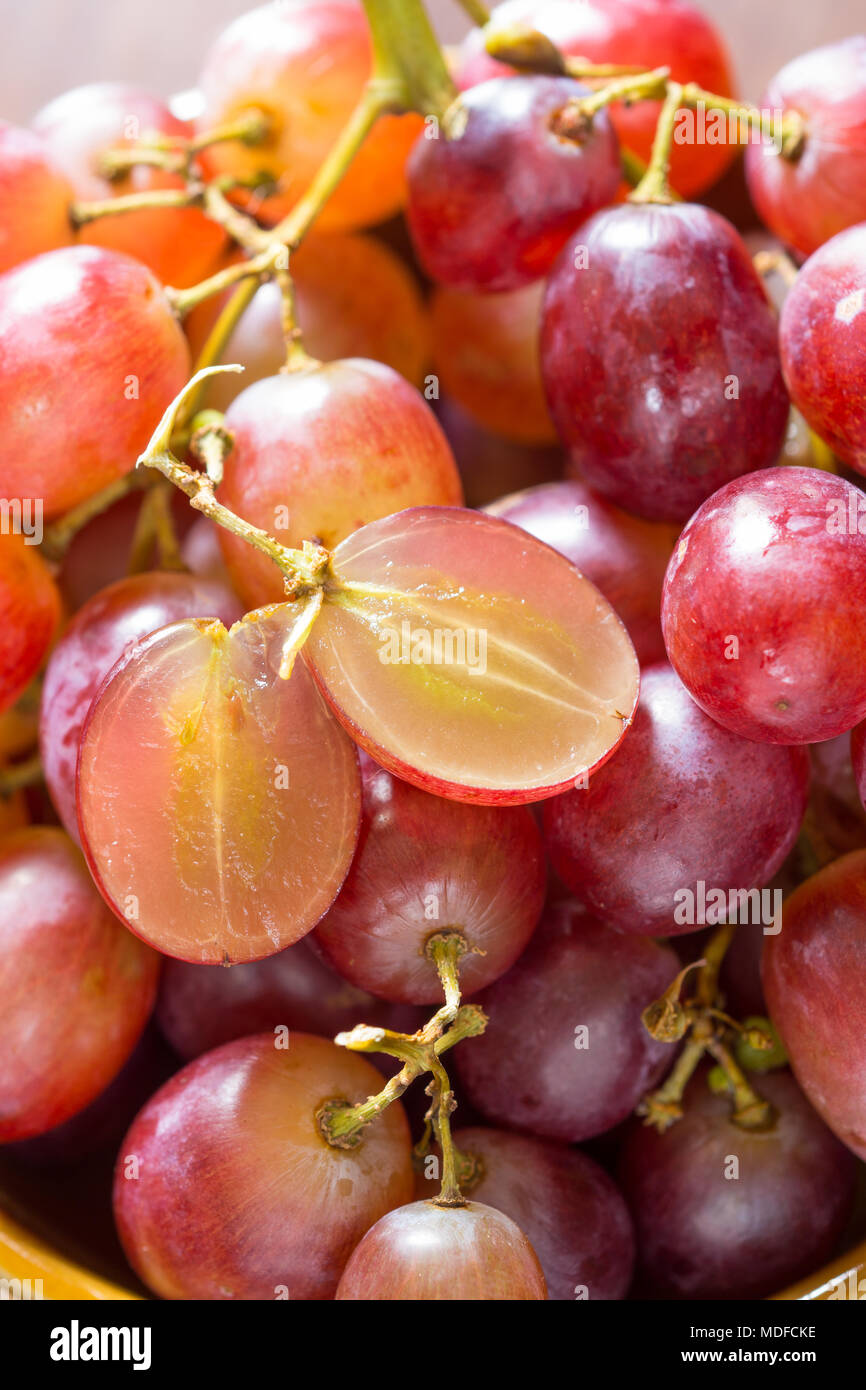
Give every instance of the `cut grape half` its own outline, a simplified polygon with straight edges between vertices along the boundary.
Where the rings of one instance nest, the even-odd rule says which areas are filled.
[[[327,709],[303,663],[296,663],[288,680],[278,676],[296,621],[296,605],[278,605],[252,613],[228,630],[217,620],[182,620],[149,635],[117,664],[91,709],[82,737],[78,768],[79,829],[90,867],[107,902],[135,933],[170,956],[206,963],[248,962],[278,952],[310,931],[335,898],[353,856],[360,815],[360,782],[356,750]]]
[[[531,802],[559,793],[604,761],[618,744],[634,714],[640,671],[627,631],[609,603],[566,559],[515,525],[457,507],[409,509],[363,527],[336,548],[323,606],[304,651],[321,687],[345,728],[381,765],[420,788],[459,800],[491,804]]]

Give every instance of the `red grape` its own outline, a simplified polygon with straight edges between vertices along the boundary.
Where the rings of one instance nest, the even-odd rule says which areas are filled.
[[[376,237],[357,234],[312,235],[290,256],[296,317],[307,353],[323,361],[361,357],[385,363],[420,388],[428,362],[430,331],[427,310],[416,279],[406,263]],[[261,285],[220,355],[222,362],[243,364],[244,375],[222,374],[208,382],[207,405],[223,410],[252,382],[277,374],[287,358],[282,319],[282,294],[274,282]],[[203,346],[219,314],[231,295],[232,290],[201,302],[185,319],[184,326],[195,357]]]
[[[182,177],[140,164],[123,177],[111,179],[104,176],[98,162],[108,150],[128,148],[152,136],[182,139],[191,134],[187,123],[176,118],[163,101],[130,84],[103,82],[75,88],[54,99],[35,116],[33,124],[61,170],[68,176],[78,201],[98,201],[160,189],[184,187]],[[83,224],[78,239],[133,256],[148,266],[162,282],[183,288],[196,283],[210,273],[226,239],[224,231],[199,209],[162,207],[106,216]]]
[[[183,620],[145,637],[122,658],[91,707],[81,740],[78,767],[79,828],[90,866],[105,899],[135,932],[167,954],[208,964],[248,961],[275,953],[309,931],[334,899],[352,859],[361,807],[356,750],[326,709],[304,664],[297,661],[288,681],[277,675],[295,615],[289,604],[250,614],[228,632],[218,620]]]
[[[779,1110],[775,1128],[768,1132],[747,1131],[732,1124],[730,1098],[710,1091],[702,1069],[687,1087],[683,1117],[662,1134],[635,1122],[626,1141],[617,1173],[637,1226],[639,1285],[651,1297],[694,1299],[760,1299],[820,1266],[830,1255],[851,1211],[854,1190],[855,1162],[813,1112],[788,1071],[761,1075],[758,1089]]]
[[[842,460],[858,471],[866,474],[866,413],[863,406],[863,364],[866,359],[866,222],[838,234],[821,247],[802,268],[784,304],[780,327],[782,364],[791,398],[808,423]],[[864,35],[864,108],[866,104],[866,39]]]
[[[47,518],[71,508],[132,468],[164,411],[189,377],[189,355],[183,334],[158,283],[147,268],[124,255],[101,248],[78,246],[47,252],[0,277],[0,410],[5,422],[0,445],[0,494],[6,497],[41,497]]]
[[[276,191],[263,197],[257,192],[245,200],[248,208],[270,224],[285,214],[305,192],[351,116],[371,73],[371,41],[361,0],[293,0],[292,4],[264,5],[240,16],[220,33],[207,54],[199,82],[204,106],[196,122],[199,130],[222,126],[256,109],[270,122],[266,139],[250,145],[227,141],[207,148],[201,162],[210,177],[227,176],[241,181],[256,180],[263,186],[276,182]],[[341,231],[374,224],[398,212],[405,195],[403,168],[422,121],[412,114],[380,118],[317,221],[318,230]]]
[[[513,969],[480,995],[477,1001],[490,1017],[485,1033],[456,1050],[456,1068],[471,1103],[491,1121],[568,1142],[579,1142],[608,1130],[627,1117],[647,1091],[656,1085],[672,1060],[671,1048],[652,1039],[641,1021],[641,1012],[668,987],[680,967],[674,951],[654,941],[620,934],[600,925],[573,903],[561,901],[548,909],[530,945]]]
[[[0,120],[0,205],[4,211],[0,223],[0,273],[34,256],[72,243],[75,234],[68,214],[73,192],[59,168],[54,164],[46,144],[32,133]]]
[[[109,1083],[91,1103],[63,1123],[33,1138],[22,1140],[5,1148],[3,1156],[39,1171],[61,1170],[108,1151],[112,1160],[119,1143],[140,1108],[178,1068],[177,1059],[151,1020],[147,1025],[127,1060]]]
[[[659,615],[664,574],[678,534],[674,527],[646,522],[617,509],[578,480],[543,484],[505,497],[486,507],[487,512],[518,525],[566,556],[607,598],[627,628],[642,666],[665,658]]]
[[[601,920],[620,931],[656,935],[687,933],[704,925],[694,907],[701,887],[725,892],[761,888],[769,882],[794,845],[807,804],[810,763],[805,749],[751,743],[715,723],[695,704],[671,667],[660,664],[643,671],[640,700],[634,724],[616,757],[592,775],[587,788],[576,788],[545,806],[545,837],[554,869],[570,889]]]
[[[443,393],[437,404],[436,413],[452,449],[460,475],[467,507],[482,507],[500,498],[505,493],[560,478],[564,468],[564,455],[558,446],[524,446],[495,435],[485,429],[457,403]]]
[[[788,1051],[793,1069],[809,1100],[837,1136],[860,1157],[866,1159],[866,985],[862,965],[866,941],[866,850],[846,854],[803,883],[785,902],[782,932],[766,940],[762,964],[763,983],[771,1015]]]
[[[470,806],[431,795],[397,779],[365,757],[362,762],[362,817],[359,846],[343,888],[311,938],[335,970],[358,987],[399,1003],[431,1004],[442,1001],[442,986],[433,960],[425,954],[426,942],[439,932],[459,932],[470,951],[459,960],[461,990],[469,995],[495,980],[510,967],[526,945],[541,913],[546,891],[546,869],[539,831],[527,807]]]
[[[509,1217],[491,1207],[474,1201],[459,1207],[438,1206],[434,1201],[419,1201],[389,1212],[370,1229],[352,1254],[337,1288],[337,1301],[515,1301],[544,1300],[547,1296],[545,1279],[537,1257],[525,1235]]]
[[[303,941],[263,960],[226,969],[173,960],[164,963],[156,1013],[157,1021],[170,1044],[187,1061],[220,1045],[254,1033],[273,1031],[279,1027],[331,1037],[360,1023],[413,1033],[425,1023],[424,1011],[383,1003],[339,977]]]
[[[458,505],[463,496],[451,451],[430,408],[414,388],[389,367],[367,360],[352,358],[263,379],[244,390],[231,405],[225,420],[235,439],[219,495],[222,502],[249,521],[276,535],[283,544],[293,546],[314,538],[331,548],[364,524],[407,507],[427,504]],[[271,561],[225,531],[221,536],[226,561],[238,592],[252,606],[277,601],[285,595],[282,577]]]
[[[866,537],[857,530],[862,494],[843,478],[811,468],[789,467],[765,471],[733,481],[706,502],[684,530],[666,575],[661,623],[670,661],[700,707],[726,728],[759,742],[811,743],[837,736],[866,716],[866,692],[862,677],[866,654]]]
[[[89,600],[67,627],[50,660],[44,680],[40,720],[40,740],[43,770],[56,809],[69,835],[78,840],[75,776],[81,734],[92,700],[114,665],[138,640],[157,629],[184,618],[219,617],[227,626],[242,616],[242,609],[231,591],[218,584],[177,573],[146,573],[118,581]]]
[[[511,524],[466,510],[428,507],[415,509],[367,525],[341,544],[333,556],[325,603],[304,649],[324,693],[351,736],[388,770],[429,792],[487,804],[535,801],[564,789],[576,776],[607,758],[625,733],[637,700],[638,667],[628,635],[606,601],[563,557]]]
[[[635,1253],[633,1225],[625,1202],[611,1178],[587,1154],[550,1141],[478,1126],[455,1131],[453,1140],[461,1154],[474,1162],[478,1180],[463,1184],[464,1195],[504,1212],[526,1233],[543,1268],[550,1300],[614,1300],[624,1298],[630,1284]],[[417,1196],[435,1195],[434,1174],[417,1179]]]
[[[0,843],[0,1010],[3,1018],[5,1062],[0,1077],[0,1143],[28,1138],[58,1126],[90,1104],[109,1084],[129,1057],[153,1008],[160,960],[119,924],[100,901],[78,850],[61,830],[35,826],[8,834]]]
[[[465,290],[509,291],[544,276],[569,235],[586,217],[613,200],[621,179],[619,148],[605,110],[595,115],[586,133],[570,136],[559,122],[565,107],[590,93],[580,84],[564,77],[520,76],[486,82],[467,90],[449,112],[437,138],[420,137],[408,162],[408,223],[418,258],[432,279]]]
[[[744,243],[731,224],[710,209],[694,205],[627,204],[593,216],[564,249],[548,281],[541,331],[542,372],[554,421],[570,453],[571,464],[589,484],[622,507],[653,520],[684,521],[710,493],[737,476],[774,463],[782,447],[790,411],[779,362],[776,319]],[[600,332],[600,315],[608,327]]]
[[[60,599],[54,580],[37,547],[29,543],[25,536],[4,531],[0,535],[0,712],[12,706],[36,674],[48,651],[60,618]]]
[[[567,56],[598,64],[610,63],[646,68],[669,67],[673,81],[696,83],[707,91],[726,96],[735,95],[729,56],[719,31],[703,12],[682,0],[522,0],[511,0],[494,8],[492,30],[471,32],[460,51],[456,73],[461,86],[469,86],[509,71],[486,54],[483,43],[490,31],[529,28],[545,33]],[[700,139],[701,127],[694,127],[698,139],[673,141],[671,168],[673,185],[685,197],[699,194],[714,184],[736,156],[735,144]],[[660,109],[660,102],[642,100],[630,105],[616,102],[610,109],[611,120],[621,143],[648,162]]]
[[[538,344],[539,326],[544,287],[539,280],[523,288],[503,293],[478,293],[443,287],[435,288],[431,303],[434,365],[443,389],[484,428],[509,440],[526,444],[549,444],[559,442],[544,395]]]
[[[774,76],[761,101],[763,111],[796,111],[804,122],[803,143],[787,157],[768,144],[748,146],[746,153],[746,170],[751,197],[762,221],[782,240],[806,256],[838,232],[866,218],[866,35],[858,34],[796,57]]]
[[[320,1038],[294,1033],[287,1051],[276,1048],[270,1034],[230,1042],[187,1065],[152,1098],[137,1117],[119,1150],[114,1189],[115,1214],[120,1237],[132,1266],[153,1292],[166,1299],[331,1299],[347,1260],[364,1233],[387,1211],[411,1200],[413,1187],[409,1130],[399,1103],[393,1104],[365,1131],[358,1147],[335,1149],[324,1140],[315,1117],[325,1101],[338,1098],[357,1104],[380,1087],[380,1075],[363,1059]]]

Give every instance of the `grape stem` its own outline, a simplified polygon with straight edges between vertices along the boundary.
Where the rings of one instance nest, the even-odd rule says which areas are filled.
[[[674,128],[678,111],[682,103],[682,86],[677,83],[668,81],[666,93],[657,125],[649,164],[645,175],[629,196],[629,201],[636,203],[654,203],[668,204],[673,201],[669,181],[669,174]]]
[[[7,799],[20,790],[37,784],[43,780],[43,769],[39,753],[35,753],[26,759],[0,768],[0,797]]]
[[[85,500],[46,528],[40,548],[46,559],[57,563],[62,559],[76,534],[91,521],[130,493],[153,486],[154,479],[133,469]]]
[[[466,1202],[461,1191],[458,1175],[458,1154],[452,1139],[450,1118],[457,1105],[447,1073],[437,1055],[431,1062],[432,1084],[431,1117],[442,1155],[442,1175],[439,1195],[434,1200],[436,1205],[451,1208],[465,1206]]]
[[[141,573],[151,568],[152,554],[156,548],[159,569],[185,573],[187,567],[182,559],[171,512],[172,487],[163,479],[158,479],[148,490],[141,505],[131,545],[127,572],[131,575]]]
[[[703,1044],[690,1040],[683,1047],[673,1067],[661,1087],[645,1096],[639,1105],[636,1113],[644,1118],[646,1124],[655,1128],[662,1134],[684,1115],[682,1101],[685,1089],[705,1052]]]
[[[464,1038],[478,1035],[484,1031],[487,1020],[482,1010],[473,1004],[460,1007],[450,1026],[444,1032],[435,1017],[416,1034],[408,1035],[361,1024],[349,1032],[337,1034],[336,1044],[358,1052],[383,1052],[402,1061],[402,1068],[379,1093],[356,1105],[340,1100],[327,1101],[318,1113],[319,1128],[329,1144],[339,1148],[353,1148],[361,1142],[363,1129],[405,1092],[415,1079],[428,1072],[434,1072],[441,1054]]]
[[[261,143],[269,134],[269,122],[265,113],[257,108],[251,108],[233,121],[186,139],[156,134],[147,135],[133,146],[126,146],[107,150],[99,159],[99,170],[107,179],[117,179],[137,165],[147,165],[182,175],[188,174],[194,156],[213,144],[235,141],[250,145]]]
[[[765,278],[773,274],[778,274],[788,289],[793,285],[799,273],[799,268],[790,256],[782,250],[765,250],[757,252],[752,259],[757,273]]]
[[[490,21],[491,15],[489,10],[485,4],[481,3],[481,0],[457,0],[461,7],[476,26],[483,27]]]
[[[768,1130],[775,1124],[776,1112],[754,1089],[728,1046],[727,1038],[738,1032],[749,1038],[754,1030],[746,1030],[719,1007],[719,975],[724,958],[736,930],[736,923],[724,923],[717,928],[705,949],[703,958],[681,970],[664,994],[643,1012],[642,1020],[650,1035],[658,1041],[674,1043],[688,1037],[677,1062],[662,1087],[644,1097],[636,1112],[662,1133],[683,1116],[682,1100],[685,1087],[705,1053],[709,1053],[723,1070],[733,1099],[732,1122],[743,1129]],[[695,996],[681,1003],[680,996],[685,979],[692,969],[698,969]]]
[[[192,206],[202,201],[203,186],[193,183],[182,189],[155,189],[105,200],[85,202],[74,202],[70,205],[69,214],[73,226],[77,228],[90,222],[109,216],[114,216],[154,208],[180,208]]]
[[[137,466],[155,469],[188,497],[192,506],[213,521],[254,546],[277,564],[284,576],[288,598],[299,598],[323,586],[330,572],[330,554],[322,547],[306,541],[300,551],[286,548],[266,532],[239,517],[214,497],[214,481],[205,473],[198,472],[179,460],[172,452],[171,443],[181,410],[203,378],[222,372],[238,372],[244,369],[237,365],[206,367],[195,374],[167,409],[146,450],[137,461]]]

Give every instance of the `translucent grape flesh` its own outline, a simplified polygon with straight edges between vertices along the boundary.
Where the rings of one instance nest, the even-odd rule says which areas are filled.
[[[335,578],[305,650],[326,695],[352,736],[380,763],[421,788],[458,799],[494,804],[533,801],[556,792],[609,755],[624,733],[636,704],[639,666],[622,623],[596,589],[561,556],[510,524],[456,508],[417,508],[366,526],[338,547],[331,562]]]
[[[144,639],[115,671],[93,706],[82,739],[78,773],[79,824],[92,871],[105,897],[131,928],[167,954],[206,963],[254,960],[284,948],[308,932],[332,901],[349,866],[356,840],[360,803],[357,754],[318,695],[306,669],[298,662],[287,682],[277,675],[295,611],[285,604],[250,615],[228,631],[217,621],[182,620]]]

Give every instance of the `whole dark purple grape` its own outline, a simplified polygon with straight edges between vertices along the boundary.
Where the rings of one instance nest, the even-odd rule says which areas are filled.
[[[673,950],[647,938],[623,935],[599,924],[572,901],[549,906],[528,947],[513,968],[475,999],[490,1017],[484,1034],[455,1049],[455,1065],[470,1102],[490,1121],[543,1136],[575,1143],[606,1131],[628,1116],[646,1092],[656,1085],[674,1057],[672,1047],[652,1040],[641,1022],[641,1011],[661,995],[681,968]]]
[[[685,1091],[684,1116],[663,1134],[635,1121],[621,1152],[618,1176],[636,1224],[638,1244],[638,1291],[655,1298],[714,1299],[753,1299],[767,1296],[819,1267],[830,1255],[852,1208],[856,1165],[853,1155],[839,1142],[808,1103],[788,1070],[761,1075],[756,1087],[778,1110],[776,1125],[770,1132],[749,1132],[732,1124],[729,1096],[711,1093],[701,1068]]]

